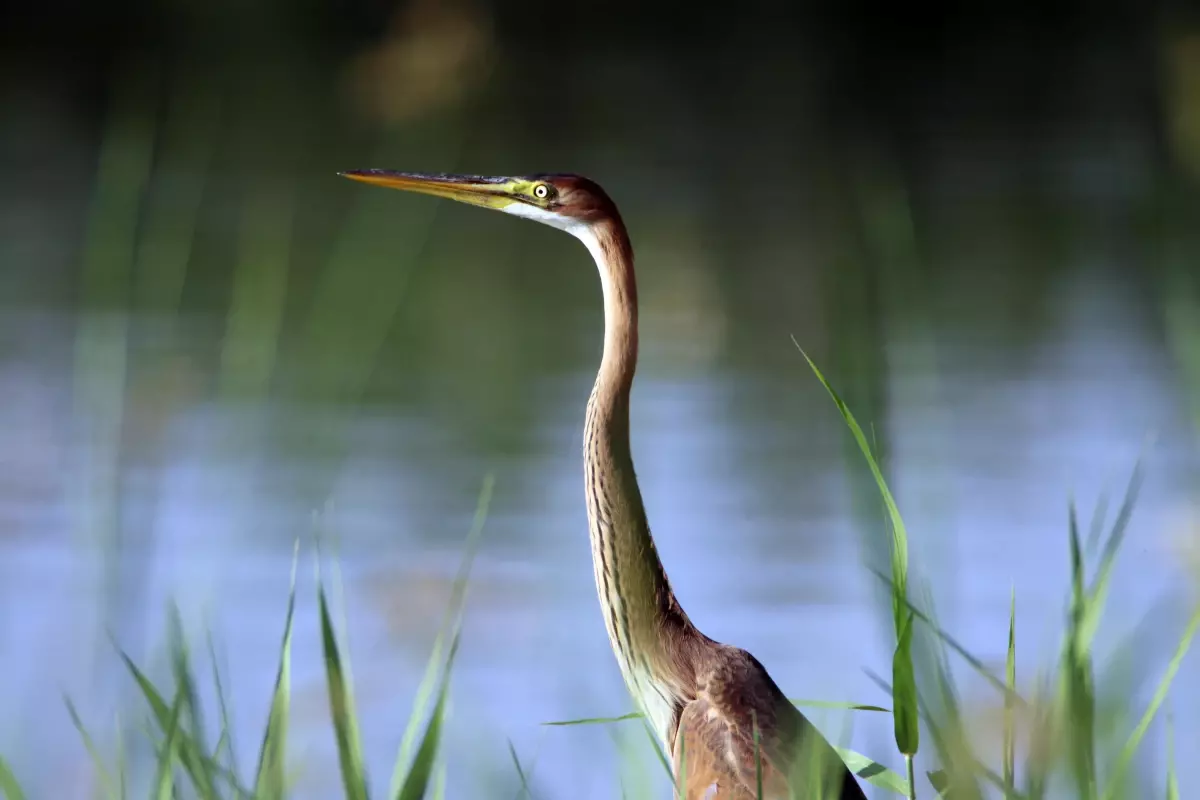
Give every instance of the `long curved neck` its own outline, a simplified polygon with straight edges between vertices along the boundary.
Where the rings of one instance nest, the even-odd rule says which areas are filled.
[[[692,683],[685,654],[691,623],[676,601],[652,538],[632,460],[629,430],[629,403],[638,350],[637,292],[631,244],[620,220],[606,220],[575,232],[592,253],[599,269],[603,290],[605,323],[603,357],[587,407],[584,435],[584,465],[587,508],[596,584],[610,640],[626,682],[661,736],[665,737],[679,699]]]

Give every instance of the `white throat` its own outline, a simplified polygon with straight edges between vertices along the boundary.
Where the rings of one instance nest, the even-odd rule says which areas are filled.
[[[586,225],[578,220],[532,205],[523,202],[515,201],[506,206],[502,210],[509,214],[533,220],[571,233],[577,236],[576,229],[587,229]]]

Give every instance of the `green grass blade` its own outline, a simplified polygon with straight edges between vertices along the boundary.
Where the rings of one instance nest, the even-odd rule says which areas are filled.
[[[0,755],[0,791],[7,800],[25,800],[25,796],[16,777],[14,772],[3,757]]]
[[[408,774],[396,796],[397,800],[421,800],[426,794],[436,761],[439,747],[452,666],[459,647],[459,630],[455,630],[450,646],[446,664],[435,704]]]
[[[938,797],[943,798],[947,797],[950,789],[950,784],[947,774],[944,770],[928,771],[926,774]]]
[[[1024,763],[1024,777],[1025,793],[1028,797],[1040,800],[1045,797],[1050,775],[1051,758],[1049,757],[1056,743],[1054,733],[1055,720],[1052,704],[1048,699],[1051,694],[1048,679],[1040,676],[1034,687],[1030,732]]]
[[[299,544],[298,540],[294,545],[288,599],[286,608],[284,629],[280,650],[280,658],[266,728],[261,745],[255,776],[254,796],[261,799],[280,799],[284,796],[286,785],[285,767],[287,734],[290,702],[291,645],[295,602],[295,591]]]
[[[1099,627],[1100,617],[1106,599],[1116,555],[1123,541],[1142,483],[1142,468],[1139,462],[1133,470],[1127,489],[1113,526],[1103,544],[1100,560],[1095,576],[1088,590],[1089,602],[1085,605],[1083,615],[1079,623],[1078,635],[1081,645],[1089,648]]]
[[[155,795],[156,800],[172,800],[174,793],[174,769],[179,747],[180,725],[180,718],[187,703],[185,689],[179,686],[170,708],[165,731],[166,737],[163,746],[159,749],[155,783],[156,788]]]
[[[1083,798],[1095,797],[1096,785],[1095,748],[1095,702],[1090,647],[1083,634],[1084,620],[1094,613],[1089,609],[1092,599],[1086,588],[1085,570],[1076,509],[1073,503],[1069,506],[1069,528],[1071,579],[1071,596],[1065,657],[1061,666],[1060,681],[1065,701],[1065,719],[1071,755],[1071,765],[1076,786]]]
[[[1092,521],[1089,530],[1086,552],[1093,554],[1102,542],[1104,530],[1104,524],[1107,518],[1109,501],[1107,491],[1102,491],[1098,497],[1096,507],[1093,511]]]
[[[118,796],[122,800],[128,796],[127,786],[128,772],[124,738],[119,713],[115,718],[115,755],[118,790]]]
[[[629,728],[609,727],[607,731],[616,753],[619,764],[624,768],[618,771],[622,798],[645,800],[652,800],[646,789],[653,781],[653,777],[647,772],[643,756],[644,751],[633,742],[635,736],[627,732]]]
[[[1174,747],[1174,736],[1173,725],[1169,716],[1167,720],[1166,731],[1167,765],[1166,800],[1179,800],[1179,793],[1177,777],[1175,768]]]
[[[266,395],[274,372],[285,308],[293,232],[293,198],[290,189],[282,185],[278,175],[263,175],[246,186],[235,261],[218,371],[218,395],[221,400],[259,401]]]
[[[912,654],[912,613],[906,609],[910,604],[907,597],[908,571],[908,547],[906,526],[871,446],[851,411],[793,336],[793,342],[833,401],[863,454],[877,487],[890,523],[891,533],[892,611],[897,644],[893,658],[894,706],[894,730],[897,746],[905,756],[915,755],[919,747],[919,727],[917,694]]]
[[[1003,746],[1004,792],[1007,799],[1014,792],[1015,780],[1014,708],[1011,698],[1015,693],[1016,674],[1015,669],[1015,586],[1010,591],[1010,614],[1006,660],[1006,687],[1008,691],[1004,699]]]
[[[893,659],[893,693],[895,710],[894,715],[894,733],[898,750],[909,758],[919,750],[919,725],[917,709],[917,692],[911,650],[913,626],[913,616],[910,612],[902,628]]]
[[[104,795],[109,798],[119,797],[114,790],[112,778],[105,766],[104,761],[99,752],[94,740],[83,723],[74,704],[69,697],[64,697],[64,701],[73,724],[80,736],[91,760]]]
[[[643,718],[642,722],[644,730],[651,743],[658,760],[668,777],[674,780],[673,770],[670,762],[657,737],[647,722]]]
[[[909,796],[909,782],[901,775],[868,757],[851,749],[839,747],[834,747],[848,768],[858,777],[872,785],[903,796]]]
[[[209,753],[205,743],[202,716],[190,662],[190,657],[183,630],[183,623],[177,607],[172,603],[169,614],[169,635],[172,670],[181,708],[178,724],[182,725],[185,716],[190,723],[190,732],[186,738],[196,754]],[[200,797],[207,798],[217,797],[212,775],[206,764],[200,761],[193,774],[194,786]]]
[[[789,702],[798,707],[805,707],[829,709],[866,711],[873,712],[890,713],[890,709],[876,705],[837,701],[824,701],[795,698],[789,698]],[[568,720],[547,721],[539,724],[546,726],[566,726],[615,723],[643,718],[643,712],[634,711],[617,716],[593,717]]]
[[[347,800],[367,800],[367,779],[362,755],[359,731],[353,703],[352,691],[344,672],[335,633],[333,629],[324,588],[318,583],[318,600],[321,632],[326,670],[327,688],[341,774]]]
[[[174,702],[169,706],[156,687],[124,651],[118,653],[130,672],[151,709],[153,717],[161,733],[166,734],[171,724]],[[187,736],[179,736],[176,741],[178,762],[183,766],[194,786],[201,786],[204,782],[201,776],[207,767],[204,762],[204,755]],[[183,699],[178,701],[186,706],[186,695],[177,689],[176,696]],[[180,713],[186,710],[181,706]]]
[[[520,781],[520,787],[517,796],[518,800],[523,797],[528,798],[532,798],[532,793],[530,788],[529,779],[510,738],[507,742],[509,754]]]
[[[862,430],[852,413],[812,360],[793,337],[793,342],[835,404],[863,454],[885,505],[892,529],[892,568],[895,581],[895,591],[901,597],[906,595],[908,567],[908,555],[906,527],[882,471]],[[897,632],[903,627],[904,606],[894,603],[893,613]]]
[[[1172,682],[1200,627],[1200,609],[1197,609],[1193,614],[1162,679],[1161,680],[1149,705],[1115,761],[1104,796],[1106,800],[1112,800],[1123,776],[1156,714],[1167,696]]]
[[[213,752],[214,758],[220,763],[223,749],[227,757],[230,771],[234,774],[238,774],[237,761],[232,729],[230,722],[228,700],[217,657],[215,645],[209,631],[206,635],[206,646],[209,656],[212,678],[217,698],[220,721],[220,731],[217,743]]]
[[[418,729],[434,692],[441,666],[443,643],[453,636],[459,625],[465,604],[471,567],[478,549],[494,489],[494,476],[488,473],[482,484],[471,529],[468,534],[463,559],[451,589],[451,596],[441,628],[435,639],[423,676],[418,688],[413,708],[400,744],[390,783],[389,796],[396,797],[404,780],[405,771],[410,763]]]
[[[540,723],[545,726],[567,726],[597,724],[607,724],[620,722],[624,721],[644,718],[644,713],[634,711],[619,716],[583,718],[571,720],[551,721]]]
[[[445,800],[447,777],[447,769],[445,763],[441,763],[438,767],[433,780],[432,792],[432,800]]]
[[[787,698],[794,706],[827,709],[868,711],[873,712],[890,713],[890,709],[876,705],[837,701],[824,701],[795,698]]]

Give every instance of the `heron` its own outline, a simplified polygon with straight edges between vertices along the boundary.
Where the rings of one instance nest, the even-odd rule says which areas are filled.
[[[604,311],[603,354],[586,408],[583,430],[584,489],[595,582],[608,638],[628,690],[672,760],[677,798],[688,800],[772,800],[817,795],[838,800],[865,800],[865,794],[833,747],[783,693],[760,662],[746,650],[716,641],[701,632],[679,603],[656,550],[630,452],[630,401],[638,354],[638,309],[633,247],[617,207],[600,185],[585,176],[563,173],[510,177],[421,173],[370,169],[341,172],[341,176],[365,183],[445,198],[537,221],[576,236],[590,252],[600,275]]]

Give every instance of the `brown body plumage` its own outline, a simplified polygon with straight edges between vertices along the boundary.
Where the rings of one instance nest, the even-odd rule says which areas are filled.
[[[346,174],[358,180],[447,197],[537,220],[572,233],[588,247],[599,268],[604,297],[605,327],[602,360],[586,410],[583,445],[585,494],[596,584],[606,628],[625,682],[672,758],[681,800],[749,800],[756,799],[760,765],[764,800],[784,800],[792,795],[805,798],[814,769],[826,775],[824,797],[846,800],[866,799],[850,771],[811,723],[786,698],[760,663],[745,650],[716,642],[699,631],[677,601],[651,536],[630,451],[629,404],[638,351],[637,293],[632,248],[617,207],[596,183],[576,175],[540,175],[514,179],[412,174],[373,171]]]

